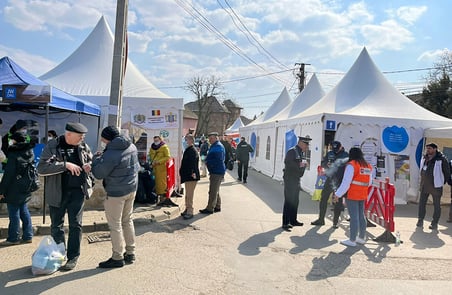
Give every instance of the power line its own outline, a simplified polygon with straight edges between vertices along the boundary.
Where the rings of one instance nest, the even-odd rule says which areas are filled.
[[[231,6],[227,0],[224,0],[227,5],[231,11],[233,13],[232,14],[223,6],[219,0],[217,0],[218,3],[224,11],[226,11],[231,18],[234,24],[245,36],[250,44],[254,46],[262,55],[263,53],[260,49],[264,50],[264,55],[279,66],[280,67],[284,69],[288,69],[288,66],[287,66],[282,63],[267,50],[263,47],[261,43],[257,40],[241,19],[240,17]],[[235,17],[240,23],[245,30],[245,31],[237,24],[234,18]],[[250,36],[255,42],[255,43],[250,40]]]
[[[240,57],[246,61],[254,65],[264,72],[269,72],[265,68],[260,65],[245,53],[241,49],[216,28],[199,10],[190,3],[186,3],[181,0],[175,0],[176,4],[183,9],[195,19],[199,23],[210,32],[216,35],[223,44],[224,44]],[[278,77],[274,76],[270,77],[277,80],[284,85],[287,83]]]

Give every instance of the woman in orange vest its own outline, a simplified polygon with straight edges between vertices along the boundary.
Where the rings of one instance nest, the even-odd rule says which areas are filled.
[[[371,165],[367,163],[360,148],[354,147],[349,150],[349,161],[346,166],[343,179],[333,198],[333,202],[338,202],[341,197],[347,193],[346,203],[350,217],[350,239],[341,241],[340,243],[346,246],[355,247],[357,243],[360,244],[365,244],[365,237],[367,221],[364,215],[364,205],[368,195],[368,188],[372,180],[372,169]]]

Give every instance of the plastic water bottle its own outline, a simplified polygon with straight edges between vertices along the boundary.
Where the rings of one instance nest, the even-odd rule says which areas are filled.
[[[400,246],[401,242],[400,236],[400,232],[398,230],[396,233],[396,238],[395,245],[396,247]]]

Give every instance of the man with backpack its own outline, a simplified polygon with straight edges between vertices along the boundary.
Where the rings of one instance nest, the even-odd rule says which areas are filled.
[[[93,181],[91,174],[91,168],[92,154],[90,148],[84,141],[85,135],[89,130],[81,123],[67,123],[65,127],[65,134],[57,138],[57,140],[51,140],[45,147],[41,155],[38,166],[38,173],[45,177],[45,184],[46,188],[44,197],[49,207],[49,212],[51,220],[51,235],[57,244],[64,242],[66,246],[67,262],[60,270],[71,270],[75,268],[80,254],[80,247],[82,235],[82,219],[83,215],[84,201],[90,197],[92,193]],[[67,244],[65,240],[64,223],[64,217],[67,211],[69,224],[69,232]]]

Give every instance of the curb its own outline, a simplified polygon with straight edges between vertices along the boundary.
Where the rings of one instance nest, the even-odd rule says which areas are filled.
[[[175,216],[178,216],[180,212],[180,206],[176,207],[163,207],[159,208],[146,206],[138,206],[134,208],[133,217],[134,226],[148,225],[155,222],[160,222],[169,220]],[[84,213],[84,223],[82,226],[82,233],[90,233],[102,231],[109,231],[108,224],[105,220],[105,215],[104,211],[94,210],[86,210]],[[33,230],[34,236],[50,235],[51,232],[50,227],[50,223],[47,224],[34,225]],[[0,216],[0,239],[6,239],[8,235],[8,230],[9,216]],[[32,222],[35,224],[37,219],[42,217],[38,216],[32,216]],[[67,233],[68,230],[68,226],[63,227]],[[89,215],[85,220],[85,215]],[[49,216],[47,220],[50,220]]]

